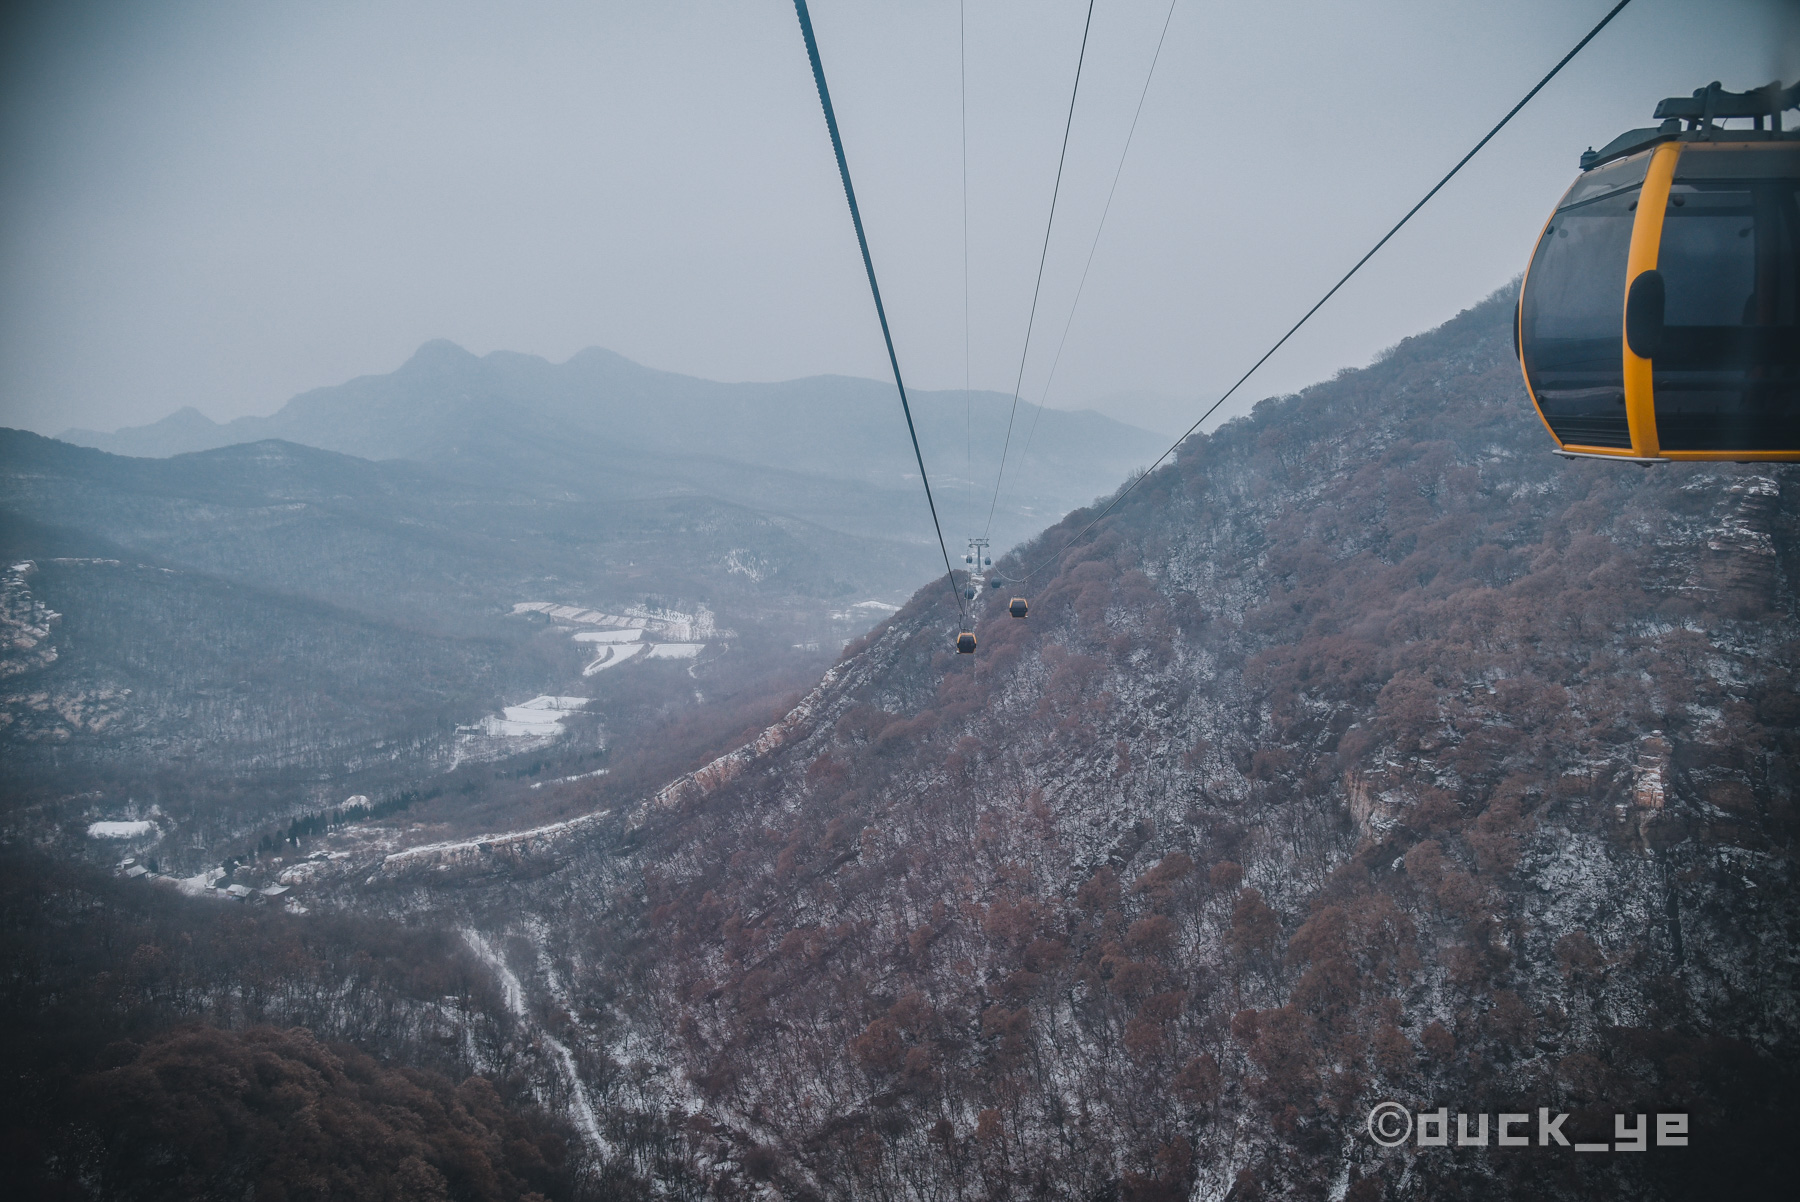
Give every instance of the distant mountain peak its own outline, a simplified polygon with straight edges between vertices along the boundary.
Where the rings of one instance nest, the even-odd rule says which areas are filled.
[[[193,406],[185,406],[162,420],[162,424],[202,428],[211,428],[219,424]]]
[[[219,424],[193,406],[186,406],[153,423],[135,427],[123,427],[110,433],[79,428],[71,428],[56,436],[63,441],[75,442],[79,445],[91,445],[87,440],[93,438],[110,438],[115,435],[153,431],[173,433],[177,432],[208,431],[216,428]]]
[[[478,357],[456,343],[447,339],[439,338],[425,341],[398,370],[403,373],[412,371],[441,369],[447,367],[464,367],[481,362]]]
[[[217,444],[223,427],[192,406],[186,406],[153,423],[136,427],[123,427],[110,433],[74,428],[62,432],[56,437],[62,441],[119,454],[158,457]]]
[[[647,367],[614,351],[598,346],[589,346],[572,355],[562,366],[580,376],[590,379],[601,379],[642,378],[665,373]]]
[[[596,345],[586,347],[571,356],[568,363],[588,363],[592,362],[616,364],[630,364],[634,366],[641,366],[617,352]]]

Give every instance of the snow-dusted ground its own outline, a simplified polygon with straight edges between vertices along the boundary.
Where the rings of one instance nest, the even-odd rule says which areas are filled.
[[[585,698],[543,695],[515,706],[504,707],[502,715],[485,717],[482,724],[483,733],[491,737],[557,737],[564,733],[562,719],[583,709],[589,700]]]
[[[696,612],[630,607],[622,614],[546,602],[533,601],[515,603],[512,614],[540,613],[557,621],[602,628],[575,632],[572,637],[574,642],[595,645],[596,655],[583,669],[583,676],[591,676],[634,659],[695,659],[705,647],[707,640],[731,636],[733,632],[717,627],[713,613],[702,604]],[[488,734],[522,735],[542,732],[522,728],[504,731],[490,728]],[[489,722],[519,721],[509,714],[503,719]],[[880,601],[862,604],[880,606]]]
[[[613,616],[600,611],[592,610],[581,607],[559,605],[547,602],[521,602],[514,605],[511,612],[515,615],[531,612],[538,612],[555,619],[565,621],[588,622],[596,624],[610,624],[610,620]]]
[[[482,835],[467,839],[424,844],[384,856],[383,865],[390,865],[416,858],[455,852],[469,851],[497,845],[522,842],[567,831],[606,817],[611,810],[602,810],[574,818],[525,830]]]
[[[545,1030],[536,1034],[554,1053],[570,1097],[573,1117],[592,1147],[603,1156],[611,1156],[613,1149],[601,1131],[584,1083],[581,1079],[572,1054],[566,1045]],[[531,1021],[520,980],[497,950],[477,931],[466,927],[462,933],[471,950],[497,975],[508,1010],[526,1024]]]
[[[173,882],[180,891],[191,896],[217,895],[213,887],[217,881],[224,878],[224,870],[215,867],[204,871],[194,876],[185,878],[163,878]]]
[[[643,635],[643,630],[634,628],[618,630],[582,631],[572,636],[574,641],[580,643],[598,643],[607,644],[628,643],[638,641]]]
[[[501,988],[503,1001],[508,1011],[518,1018],[528,1017],[523,988],[517,976],[484,937],[472,929],[464,929],[465,940],[478,957],[494,972]]]
[[[543,787],[547,784],[555,784],[571,782],[607,774],[610,770],[605,767],[588,772],[564,777],[549,781],[541,781],[533,783],[529,788],[538,789]]]
[[[648,644],[632,643],[623,645],[612,644],[602,646],[599,655],[583,669],[583,676],[591,676],[601,671],[615,667],[638,656]]]
[[[100,821],[89,824],[87,831],[89,838],[136,838],[148,835],[157,831],[155,824],[147,820],[136,821]]]
[[[733,548],[726,555],[724,565],[729,573],[747,575],[754,583],[760,583],[773,573],[774,568],[765,560],[747,548]]]
[[[867,600],[851,604],[845,611],[831,615],[836,621],[861,621],[878,620],[899,611],[899,606],[875,600]]]
[[[291,886],[309,883],[317,876],[331,871],[331,858],[328,854],[324,859],[311,859],[285,867],[276,878],[280,883]]]
[[[539,601],[515,603],[511,614],[540,613],[555,620],[616,630],[639,630],[675,641],[703,641],[732,637],[733,632],[718,627],[712,610],[701,604],[693,614],[677,610],[628,606],[622,615],[599,610]]]

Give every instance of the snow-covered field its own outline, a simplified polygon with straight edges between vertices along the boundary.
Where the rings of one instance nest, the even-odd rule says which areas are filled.
[[[648,645],[640,643],[603,645],[598,656],[583,669],[583,676],[591,676],[601,671],[614,667],[638,656]]]
[[[587,704],[587,698],[544,695],[534,698],[519,705],[505,707],[502,714],[485,718],[482,724],[483,733],[491,737],[556,737],[565,732],[561,721],[570,714],[581,711]]]
[[[712,638],[730,638],[733,632],[717,627],[713,613],[702,604],[695,613],[629,606],[623,614],[546,602],[531,601],[514,604],[512,614],[539,613],[558,621],[602,628],[578,631],[571,636],[574,642],[595,645],[596,655],[583,669],[583,676],[591,676],[634,659],[695,659]],[[504,719],[490,719],[490,722],[516,722],[516,730],[489,729],[488,734],[528,735],[542,733],[513,718],[510,710]],[[882,605],[878,601],[863,604]]]
[[[157,831],[155,824],[147,820],[136,821],[100,821],[89,824],[87,831],[89,838],[137,838],[149,835]]]
[[[637,630],[673,641],[705,641],[732,637],[734,632],[717,627],[714,613],[703,604],[694,612],[633,606],[618,614],[578,606],[560,605],[550,602],[528,601],[514,604],[512,614],[540,613],[557,621],[597,627],[612,630]]]
[[[573,641],[580,643],[618,644],[636,642],[642,638],[643,630],[636,628],[617,630],[585,631],[573,634]]]

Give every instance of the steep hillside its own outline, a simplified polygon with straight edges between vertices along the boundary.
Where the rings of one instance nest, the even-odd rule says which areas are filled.
[[[1726,1186],[1761,1197],[1792,1168],[1778,1083],[1796,1067],[1795,833],[1800,476],[1794,468],[1612,465],[1558,460],[1522,397],[1501,294],[1381,358],[1196,440],[1030,585],[1032,617],[1018,622],[984,589],[976,657],[951,654],[955,615],[940,585],[854,647],[803,705],[751,747],[647,800],[625,837],[595,828],[521,856],[498,842],[340,887],[344,902],[441,910],[515,939],[514,970],[571,1020],[563,1034],[614,1096],[690,1111],[690,1154],[719,1197],[748,1197],[765,1180],[793,1198],[1353,1198],[1692,1196]],[[1612,1141],[1615,1114],[1689,1114],[1692,1145],[1594,1155],[1560,1145],[1380,1148],[1363,1125],[1380,1100],[1468,1116],[1566,1111],[1569,1141]],[[1086,518],[1077,513],[1000,567],[1012,575],[1054,553]]]
[[[286,915],[275,907],[199,902],[43,857],[0,851],[0,1084],[0,1138],[5,1139],[7,1196],[24,1200],[241,1198],[608,1202],[649,1197],[682,1181],[682,1169],[664,1150],[674,1142],[659,1124],[616,1124],[604,1110],[573,1123],[554,1116],[516,1070],[528,1046],[511,997],[479,957],[480,942],[455,931],[410,931],[376,918]],[[648,1167],[642,1175],[598,1169],[587,1131],[604,1123],[615,1148],[633,1149]],[[568,1110],[564,1093],[543,1099]]]

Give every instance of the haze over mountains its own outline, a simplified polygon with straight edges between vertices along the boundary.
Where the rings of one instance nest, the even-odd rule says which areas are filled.
[[[0,550],[6,558],[8,645],[1,663],[0,737],[9,747],[5,776],[19,789],[68,783],[67,771],[126,774],[143,804],[158,804],[201,843],[271,816],[334,804],[352,791],[397,795],[462,762],[535,750],[584,769],[598,745],[678,770],[703,747],[651,731],[705,712],[700,728],[769,719],[768,707],[943,567],[892,387],[869,381],[827,377],[772,385],[725,385],[653,371],[598,349],[560,365],[505,352],[480,358],[442,341],[427,344],[397,371],[303,394],[271,416],[218,425],[189,410],[144,428],[58,439],[0,431]],[[1009,461],[1018,483],[994,510],[995,550],[1116,484],[1160,449],[1152,435],[1097,416],[1022,408]],[[951,540],[985,525],[1010,398],[929,393],[914,402]],[[533,603],[617,616],[666,610],[720,629],[690,661],[642,659],[625,671],[587,677],[596,645],[573,638],[586,626],[513,607]],[[469,729],[538,695],[589,697],[582,738],[552,747],[490,743],[473,749]],[[249,779],[260,789],[246,809],[227,801]],[[969,424],[986,457],[968,458]]]
[[[434,340],[396,371],[302,394],[268,417],[242,417],[221,425],[188,408],[152,424],[110,433],[69,429],[60,439],[124,456],[166,456],[274,438],[373,460],[402,459],[430,463],[464,480],[559,485],[608,498],[664,496],[683,490],[814,522],[848,533],[922,544],[933,539],[905,426],[891,383],[827,376],[772,384],[725,384],[646,368],[605,350],[591,348],[560,364],[508,351],[477,357],[448,342]],[[1007,455],[1007,478],[990,532],[997,547],[1007,546],[1104,491],[1161,453],[1160,437],[1091,412],[1068,412],[1020,404],[1010,449],[1005,436],[1011,398],[995,393],[929,392],[910,394],[920,440],[951,544],[986,528],[999,459]]]

